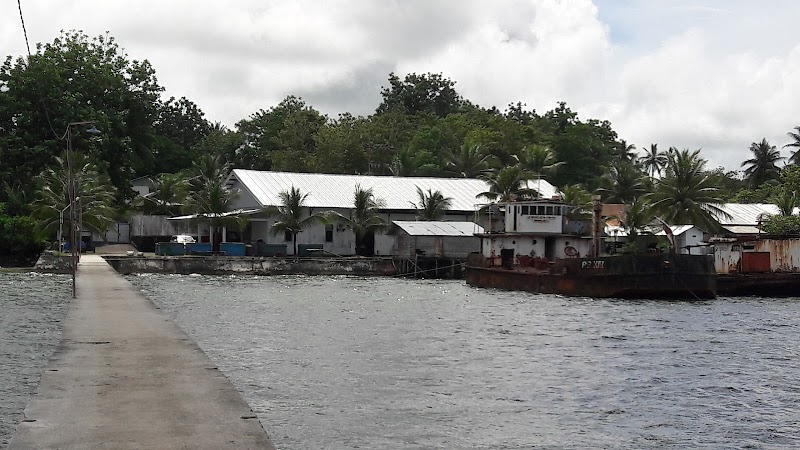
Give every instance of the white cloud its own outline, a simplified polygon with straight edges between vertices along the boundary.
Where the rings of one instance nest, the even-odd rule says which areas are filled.
[[[51,42],[61,29],[81,29],[91,36],[109,31],[133,58],[151,60],[167,95],[188,96],[206,112],[208,118],[231,125],[261,108],[269,108],[289,94],[301,94],[312,105],[331,115],[344,111],[369,115],[380,101],[380,89],[390,71],[442,73],[456,82],[460,94],[481,105],[502,107],[520,100],[543,113],[562,99],[583,118],[609,119],[623,139],[642,147],[656,141],[663,147],[703,148],[703,155],[715,164],[735,168],[748,156],[748,144],[765,137],[779,147],[787,142],[786,133],[800,122],[800,38],[795,31],[800,3],[790,0],[761,3],[744,0],[675,0],[670,2],[598,0],[434,0],[247,0],[231,2],[141,0],[136,2],[72,0],[45,2],[22,1],[31,42]],[[0,3],[0,55],[20,55],[26,52],[15,1]]]

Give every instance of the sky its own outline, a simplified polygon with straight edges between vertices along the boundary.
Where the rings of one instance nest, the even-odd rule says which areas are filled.
[[[168,98],[186,96],[204,110],[207,119],[231,126],[261,109],[269,109],[288,95],[300,95],[307,103],[333,118],[343,111],[365,116],[374,112],[390,73],[440,73],[456,82],[457,92],[474,103],[503,110],[511,103],[521,102],[543,114],[563,101],[583,119],[609,120],[621,138],[643,150],[656,142],[663,151],[670,147],[699,149],[711,168],[721,166],[734,171],[752,155],[748,147],[764,138],[790,157],[788,132],[800,124],[800,35],[796,26],[800,11],[800,1],[794,0],[380,0],[240,0],[233,2],[190,0],[151,1],[20,0],[31,45],[53,41],[62,30],[82,30],[92,37],[108,31],[132,59],[149,59]],[[0,55],[20,56],[27,53],[16,0],[0,1]]]

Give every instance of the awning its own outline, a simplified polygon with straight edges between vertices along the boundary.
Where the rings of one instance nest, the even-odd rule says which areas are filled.
[[[263,209],[250,209],[246,210],[240,209],[241,210],[236,210],[219,214],[194,214],[188,215],[178,216],[167,218],[167,220],[188,220],[227,217],[241,215],[250,215],[258,213],[263,211]]]

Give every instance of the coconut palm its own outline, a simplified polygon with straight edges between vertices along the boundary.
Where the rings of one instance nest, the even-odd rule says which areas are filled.
[[[145,214],[160,215],[174,215],[181,207],[185,197],[188,184],[181,174],[160,174],[154,184],[154,192],[146,196],[137,197],[134,203],[134,207],[142,210]]]
[[[531,178],[531,174],[519,166],[510,166],[498,170],[494,170],[487,174],[481,177],[485,181],[489,184],[489,190],[478,194],[477,197],[484,197],[494,201],[507,202],[515,199],[534,198],[539,195],[535,190],[531,189],[526,186],[527,181]]]
[[[292,237],[293,247],[293,254],[297,256],[297,234],[301,232],[305,228],[311,225],[319,223],[326,223],[326,219],[322,213],[306,214],[307,207],[304,205],[309,194],[304,194],[298,189],[293,186],[287,191],[283,191],[278,194],[281,201],[281,205],[275,206],[270,206],[266,211],[269,216],[274,216],[278,219],[271,228],[272,235],[276,235],[290,233]]]
[[[638,198],[627,207],[625,214],[621,221],[629,233],[629,242],[634,242],[640,232],[648,233],[646,226],[653,222],[655,215],[653,211],[651,203],[645,198]]]
[[[485,153],[482,149],[480,145],[471,145],[463,144],[457,153],[449,151],[444,152],[443,157],[445,164],[445,172],[457,177],[474,178],[486,173],[497,162],[497,158],[493,155]]]
[[[216,155],[206,154],[201,156],[187,172],[186,177],[188,181],[188,188],[189,192],[199,191],[205,189],[210,181],[213,182],[218,181],[223,182],[230,172],[232,166],[224,160],[221,155]]]
[[[609,175],[603,179],[604,186],[599,189],[606,195],[606,201],[614,203],[631,203],[637,198],[644,193],[645,188],[643,180],[643,175],[639,168],[635,166],[632,162],[616,161],[611,166]]]
[[[745,168],[744,173],[751,187],[757,187],[761,185],[766,181],[779,178],[780,174],[780,170],[776,164],[779,161],[784,159],[774,145],[770,145],[764,137],[761,142],[755,142],[751,143],[750,150],[753,154],[753,158],[746,160],[740,165]]]
[[[563,165],[564,161],[558,161],[553,152],[549,147],[542,145],[534,145],[523,148],[519,155],[514,155],[514,157],[522,168],[539,178],[543,175],[547,174]]]
[[[72,157],[76,204],[76,220],[80,221],[83,228],[104,236],[109,225],[115,222],[117,212],[113,207],[115,200],[115,189],[106,175],[101,174],[96,165],[90,162],[81,153],[73,152]],[[31,206],[32,216],[38,220],[38,228],[40,232],[51,235],[64,225],[61,221],[65,210],[70,209],[70,198],[68,186],[68,172],[65,153],[62,157],[57,157],[55,166],[44,171],[34,179],[38,186],[36,199]]]
[[[626,162],[634,162],[637,157],[636,151],[635,153],[636,146],[632,144],[627,144],[626,140],[621,139],[615,145],[612,150],[613,155],[619,159]]]
[[[645,155],[639,158],[640,163],[650,176],[653,179],[657,173],[660,176],[667,161],[667,156],[658,150],[658,145],[654,143],[650,145],[649,150],[646,150]]]
[[[429,189],[425,192],[417,185],[418,203],[411,203],[417,211],[417,220],[432,221],[438,220],[442,216],[449,210],[452,204],[452,198],[444,196],[441,191]]]
[[[363,246],[362,242],[365,237],[374,233],[386,230],[389,227],[385,220],[378,216],[378,211],[383,205],[383,201],[375,198],[372,188],[363,188],[357,184],[353,196],[353,208],[348,217],[334,211],[326,212],[326,219],[330,222],[341,222],[351,227],[356,237],[356,247],[358,255]]]
[[[591,194],[578,184],[566,186],[562,190],[562,199],[568,206],[566,217],[570,220],[578,221],[579,220],[591,220],[592,208]]]
[[[212,246],[212,250],[216,252],[219,251],[219,241],[217,238],[217,231],[220,226],[227,224],[238,224],[238,218],[232,215],[224,215],[235,208],[235,203],[239,195],[239,191],[229,189],[225,184],[223,179],[212,179],[206,180],[204,185],[200,188],[192,191],[187,198],[183,209],[185,212],[197,215],[197,220],[201,220],[209,222]]]
[[[795,131],[791,131],[786,134],[793,140],[790,142],[782,147],[790,147],[797,148],[793,152],[789,159],[790,162],[794,164],[800,164],[800,125],[793,127]]]
[[[704,172],[706,161],[699,156],[699,149],[691,152],[687,149],[670,152],[668,158],[665,175],[656,185],[655,191],[648,195],[648,199],[651,203],[654,214],[672,224],[693,224],[709,232],[714,232],[720,229],[719,219],[730,217],[720,206],[724,202],[722,193],[711,176]]]

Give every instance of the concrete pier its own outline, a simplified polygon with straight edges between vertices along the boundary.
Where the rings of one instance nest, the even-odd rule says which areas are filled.
[[[206,448],[210,449],[233,448],[274,449],[258,419],[230,382],[186,334],[97,255],[82,255],[78,273],[77,298],[73,301],[65,322],[62,340],[42,378],[37,394],[31,398],[10,445],[9,449],[50,448]]]

